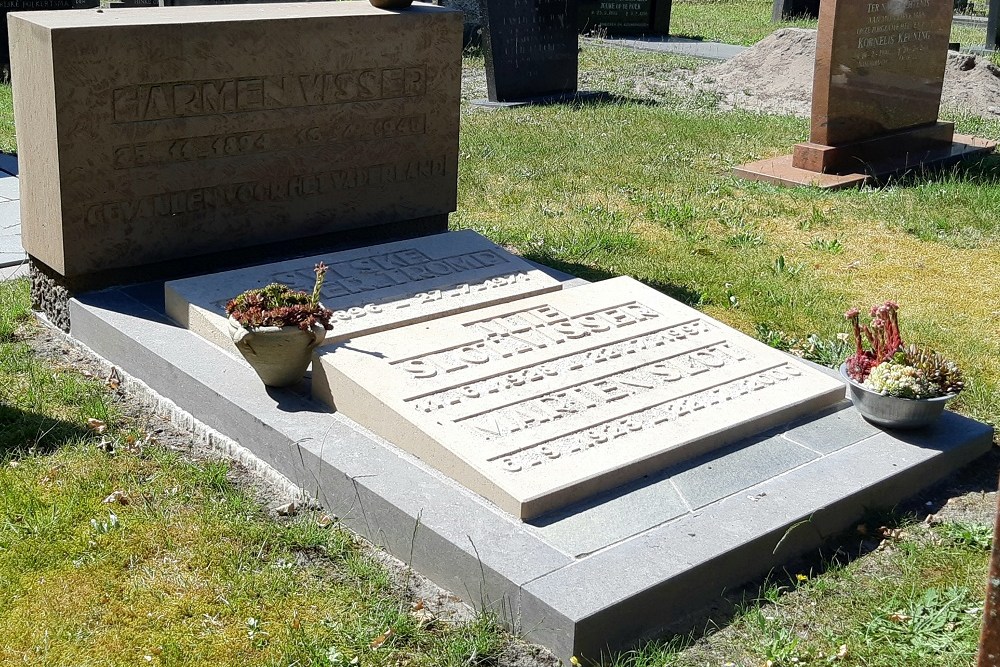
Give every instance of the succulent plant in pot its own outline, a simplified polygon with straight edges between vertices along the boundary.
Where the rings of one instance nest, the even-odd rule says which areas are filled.
[[[871,309],[869,322],[861,324],[859,310],[855,307],[844,314],[851,324],[855,345],[855,354],[848,358],[841,367],[841,373],[848,382],[848,390],[853,403],[865,418],[874,423],[892,428],[913,428],[930,424],[940,416],[947,401],[955,397],[964,387],[963,374],[955,363],[927,347],[904,343],[900,330],[898,316],[899,306],[890,300]]]
[[[273,387],[286,387],[300,382],[310,361],[313,349],[322,343],[328,330],[333,329],[330,320],[333,312],[319,304],[319,298],[327,267],[321,262],[315,266],[316,279],[312,293],[293,290],[287,285],[276,283],[243,292],[227,303],[226,311],[229,316],[230,332],[237,348],[258,374],[265,385]]]

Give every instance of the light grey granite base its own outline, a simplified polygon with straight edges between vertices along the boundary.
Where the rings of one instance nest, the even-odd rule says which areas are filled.
[[[166,320],[162,308],[162,284],[86,294],[70,301],[72,336],[197,419],[239,443],[323,503],[347,525],[472,604],[494,610],[527,638],[547,646],[565,661],[572,655],[590,658],[684,626],[684,618],[731,587],[767,572],[850,525],[867,507],[892,505],[989,450],[992,428],[949,412],[935,427],[923,431],[888,433],[868,424],[845,402],[827,411],[524,524],[347,419],[309,400],[307,384],[295,390],[265,390],[251,370],[213,345]]]

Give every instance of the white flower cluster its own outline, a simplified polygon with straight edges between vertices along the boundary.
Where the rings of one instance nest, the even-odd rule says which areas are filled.
[[[865,381],[864,385],[880,394],[902,398],[917,399],[936,397],[940,394],[937,387],[925,378],[923,371],[911,366],[886,361],[874,367]]]

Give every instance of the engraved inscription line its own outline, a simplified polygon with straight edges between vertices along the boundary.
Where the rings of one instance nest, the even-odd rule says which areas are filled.
[[[125,169],[198,160],[245,156],[357,141],[373,141],[408,136],[418,136],[426,133],[426,118],[424,114],[338,120],[324,127],[314,126],[302,128],[271,128],[255,131],[216,134],[149,142],[115,145],[112,154],[113,169]]]
[[[562,436],[540,443],[534,443],[491,458],[489,462],[507,472],[516,473],[558,458],[565,455],[574,455],[634,433],[652,429],[666,422],[676,421],[710,406],[738,399],[755,391],[765,390],[802,374],[787,362],[731,380],[724,385],[701,390],[673,398],[655,406],[637,411],[631,414],[611,419],[580,432]]]
[[[431,352],[392,361],[390,365],[398,365],[414,379],[427,379],[437,376],[439,372],[445,374],[500,359],[597,334],[605,334],[616,329],[657,317],[663,317],[660,313],[636,301],[571,317],[548,305],[530,308],[520,312],[464,324],[480,337]]]
[[[604,405],[630,397],[646,394],[683,379],[718,370],[743,357],[738,351],[732,355],[725,353],[725,345],[714,345],[704,349],[679,353],[663,360],[642,365],[620,374],[613,374],[566,386],[541,395],[532,397],[454,420],[454,423],[465,426],[473,433],[488,441],[525,431]]]
[[[576,373],[584,369],[643,352],[654,351],[654,354],[641,355],[641,360],[618,368],[614,373],[623,373],[647,365],[654,365],[671,357],[719,345],[734,351],[738,349],[719,338],[706,342],[694,341],[677,326],[661,328],[649,333],[584,350],[539,364],[526,366],[488,376],[474,382],[451,387],[405,399],[406,403],[412,403],[417,410],[429,413],[465,403],[469,403],[488,396],[510,391],[550,378]],[[695,347],[679,350],[679,343],[695,342]]]
[[[127,123],[174,118],[304,107],[421,96],[427,91],[425,66],[402,66],[389,68],[373,68],[327,73],[306,73],[294,75],[265,76],[138,84],[117,88],[112,91],[113,119],[115,123]]]
[[[223,209],[263,202],[323,196],[332,192],[357,188],[378,186],[447,176],[447,161],[445,155],[436,158],[341,169],[281,179],[252,181],[212,186],[145,196],[132,200],[97,203],[90,206],[86,214],[86,223],[92,226],[127,223],[146,218],[169,218],[173,216],[199,213],[210,209]]]

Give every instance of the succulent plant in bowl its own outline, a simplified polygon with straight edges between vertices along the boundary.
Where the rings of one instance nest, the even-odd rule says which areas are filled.
[[[245,291],[229,301],[225,308],[229,316],[230,332],[237,348],[267,386],[278,387],[290,386],[301,380],[311,359],[312,350],[323,342],[327,330],[332,329],[331,321],[332,311],[322,306],[319,299],[327,268],[321,261],[315,268],[316,278],[312,293],[294,290],[285,284],[276,283]]]
[[[841,373],[848,382],[849,393],[854,404],[866,419],[881,425],[898,428],[911,428],[930,424],[939,417],[947,401],[955,397],[964,387],[963,373],[954,362],[927,347],[903,343],[898,317],[899,306],[890,300],[871,309],[869,322],[861,324],[859,310],[855,307],[844,314],[851,324],[855,345],[855,354],[849,357],[841,367]]]

